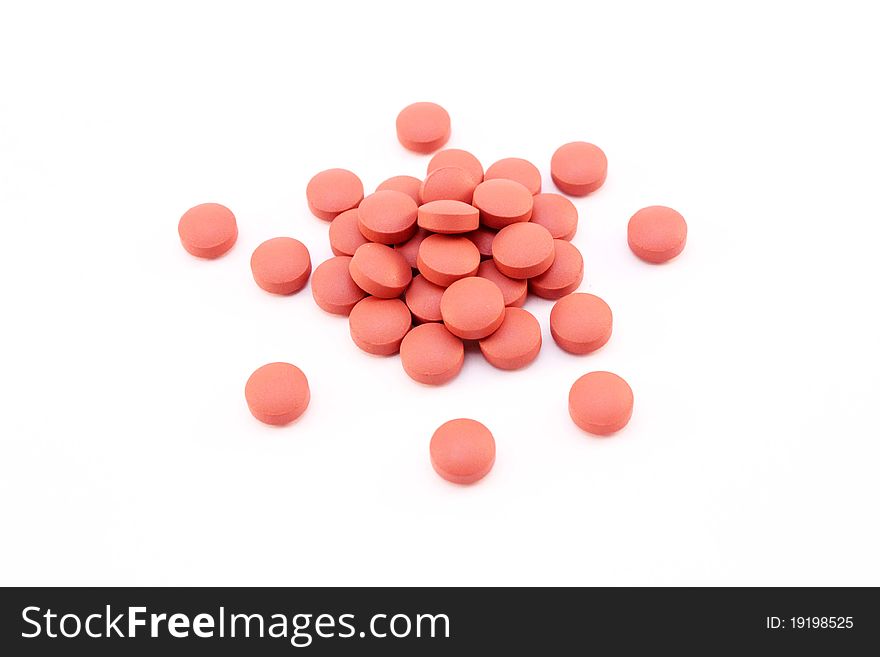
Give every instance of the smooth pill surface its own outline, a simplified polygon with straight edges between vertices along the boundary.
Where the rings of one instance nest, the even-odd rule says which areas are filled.
[[[569,395],[569,413],[574,422],[585,431],[599,435],[608,435],[620,430],[629,422],[633,409],[633,393],[626,381],[617,375],[609,372],[597,371],[583,375],[572,386]]]
[[[504,275],[498,270],[493,259],[482,261],[477,271],[476,276],[487,279],[495,283],[501,291],[504,299],[505,306],[509,306],[520,307],[525,303],[528,291],[528,284],[526,280],[518,279],[514,279]]]
[[[381,298],[389,299],[399,297],[410,283],[412,278],[412,270],[402,255],[397,251],[385,245],[373,243],[367,243],[358,248],[349,264],[351,277],[359,287],[369,294]]]
[[[414,235],[405,242],[394,245],[395,250],[401,254],[412,269],[417,269],[418,265],[417,263],[418,251],[422,241],[431,234],[427,231],[418,229]]]
[[[201,258],[210,259],[218,258],[230,250],[237,240],[238,232],[235,216],[229,209],[222,205],[214,203],[204,203],[196,206],[188,210],[179,220],[178,231],[181,242],[186,251],[193,255]]]
[[[473,243],[465,237],[446,235],[430,235],[420,244],[417,259],[419,272],[429,281],[443,287],[447,287],[458,280],[475,274],[481,261],[479,251]]]
[[[249,378],[245,387],[245,396],[249,409],[255,418],[269,425],[285,425],[297,419],[307,409],[310,399],[310,391],[307,379],[300,369],[289,363],[278,362],[265,365],[257,369]]]
[[[360,231],[358,223],[358,210],[355,208],[341,213],[331,221],[329,228],[329,238],[331,250],[335,256],[352,256],[359,246],[369,241]]]
[[[422,181],[418,178],[412,176],[402,175],[392,177],[385,180],[377,187],[376,191],[396,191],[404,193],[411,197],[417,203],[421,202],[419,197]]]
[[[487,180],[479,184],[474,191],[472,204],[479,209],[482,223],[489,228],[499,229],[517,222],[528,222],[531,216],[533,207],[533,195],[524,185],[512,180],[500,178],[492,180]]]
[[[639,258],[648,262],[658,264],[668,261],[680,254],[685,246],[687,235],[687,225],[682,215],[673,209],[663,206],[652,206],[641,209],[632,216],[628,225],[628,242],[631,249]]]
[[[505,313],[504,320],[496,331],[479,342],[480,349],[484,357],[491,365],[504,370],[513,370],[522,368],[534,361],[540,351],[542,342],[541,328],[537,319],[530,313],[522,308],[514,307],[508,307]]]
[[[322,309],[327,312],[340,315],[348,315],[356,303],[365,297],[366,293],[355,283],[350,274],[351,257],[339,256],[330,259],[320,264],[312,274],[311,291],[316,304]]]
[[[311,272],[311,262],[309,252],[303,243],[290,237],[278,237],[266,241],[259,245],[252,254],[251,263],[252,274],[257,285],[268,292],[281,295],[293,294],[304,287]]]
[[[473,206],[459,200],[435,200],[419,206],[417,224],[422,228],[436,233],[447,234],[453,234],[464,233],[476,230],[479,226],[479,211]]]
[[[597,296],[585,293],[576,293],[563,297],[556,302],[551,310],[550,321],[551,334],[555,342],[564,350],[570,353],[580,355],[590,353],[606,344],[611,335],[613,319],[611,309],[604,300]]]
[[[449,115],[445,109],[439,105],[429,102],[418,102],[405,107],[399,114],[396,121],[396,127],[398,139],[403,146],[409,150],[420,153],[431,153],[442,147],[448,141],[451,131],[451,123]]]
[[[571,142],[560,147],[556,150],[551,159],[551,176],[556,186],[564,193],[575,196],[584,196],[598,189],[605,181],[607,174],[607,159],[603,151],[598,147],[592,144],[584,142]]]
[[[366,297],[357,303],[349,315],[349,325],[351,337],[356,345],[365,352],[382,356],[392,355],[399,350],[401,342],[412,326],[410,311],[400,299],[382,299],[374,297]]]
[[[420,274],[414,277],[405,294],[405,301],[413,316],[418,322],[425,323],[442,321],[442,316],[440,310],[440,301],[446,288],[433,284]]]
[[[500,230],[493,242],[493,257],[499,271],[512,278],[527,279],[543,273],[552,265],[555,255],[554,241],[548,230],[540,225],[529,222],[512,224]]]
[[[422,204],[438,200],[457,200],[470,204],[477,184],[465,169],[450,166],[436,169],[427,175],[421,186],[419,196]]]
[[[534,196],[533,209],[530,221],[543,226],[548,229],[554,239],[562,239],[570,241],[576,233],[578,222],[578,211],[572,202],[567,198],[559,194],[551,193],[542,193]]]
[[[530,279],[528,284],[531,291],[538,296],[546,299],[555,300],[572,293],[580,286],[584,276],[584,262],[580,251],[568,241],[558,239],[554,241],[554,260],[550,267],[543,273]]]
[[[309,210],[317,217],[329,222],[342,212],[357,207],[365,195],[362,181],[351,171],[339,168],[335,168],[319,172],[307,184],[306,193]]]
[[[492,254],[492,243],[497,231],[482,226],[475,230],[464,235],[475,244],[480,252],[481,258],[486,259],[491,258]]]
[[[489,430],[481,423],[471,419],[462,418],[449,421],[440,426],[432,436],[429,449],[432,466],[443,479],[457,484],[471,484],[481,479],[491,470],[495,460],[496,449],[494,438]]]
[[[504,298],[498,286],[488,279],[476,277],[468,277],[455,282],[447,288],[441,299],[441,314],[445,325],[454,334],[463,339],[478,340],[491,335],[502,323],[505,313]]]
[[[389,190],[375,192],[364,199],[357,208],[358,216],[358,226],[362,234],[371,241],[389,245],[405,242],[416,232],[416,225],[418,210],[418,205],[406,193]]]
[[[464,346],[461,339],[452,334],[443,324],[431,323],[415,327],[404,338],[400,346],[401,363],[406,373],[417,382],[430,385],[440,385],[454,378],[461,370],[464,360]]]
[[[474,155],[467,151],[460,149],[446,149],[436,153],[429,162],[427,168],[427,173],[430,173],[436,169],[452,166],[466,170],[470,175],[474,185],[476,185],[483,181],[484,172],[481,163]]]
[[[499,179],[509,179],[518,182],[527,188],[532,195],[540,193],[542,185],[541,173],[536,166],[527,160],[519,158],[505,158],[494,163],[485,171],[484,180]]]

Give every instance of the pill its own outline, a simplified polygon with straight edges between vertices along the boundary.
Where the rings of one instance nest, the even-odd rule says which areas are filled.
[[[237,240],[238,232],[235,216],[229,209],[222,205],[214,203],[204,203],[196,206],[185,212],[179,220],[178,231],[181,242],[186,251],[195,256],[208,259],[218,258],[230,250]]]
[[[595,371],[583,375],[572,385],[569,395],[569,413],[574,422],[585,431],[599,435],[608,435],[620,430],[629,422],[633,409],[633,393],[627,382],[616,374],[603,371]]]
[[[481,262],[476,274],[476,276],[490,280],[498,286],[502,293],[504,300],[505,306],[511,306],[520,307],[525,303],[528,291],[528,284],[526,280],[518,279],[513,279],[501,273],[497,268],[493,259],[489,259]]]
[[[413,328],[404,338],[400,346],[401,362],[405,372],[415,381],[430,385],[441,385],[451,380],[461,371],[464,360],[464,346],[461,339],[452,334],[444,325],[437,323],[429,323]]]
[[[449,115],[443,107],[431,102],[418,102],[405,107],[399,114],[396,120],[396,127],[398,139],[403,146],[409,150],[420,153],[431,153],[442,147],[448,141],[451,130],[451,124]]]
[[[613,320],[611,309],[604,300],[597,296],[585,293],[575,293],[561,298],[553,306],[550,316],[550,326],[552,338],[564,350],[573,354],[587,354],[603,346],[611,337]]]
[[[341,213],[331,221],[328,231],[331,250],[335,256],[352,256],[359,246],[369,241],[361,232],[358,225],[358,210],[355,208]]]
[[[359,247],[349,263],[349,270],[352,278],[357,285],[367,293],[376,297],[387,299],[399,297],[411,282],[412,276],[412,270],[402,255],[397,251],[382,244],[368,243]]]
[[[422,241],[431,234],[427,230],[418,229],[414,235],[405,242],[393,246],[405,259],[412,269],[417,269],[417,262],[418,250]]]
[[[349,315],[349,325],[351,337],[356,345],[365,352],[376,355],[387,356],[397,352],[403,339],[410,329],[412,324],[411,314],[405,303],[399,299],[384,299],[373,297],[366,297],[357,303]]]
[[[520,158],[505,158],[494,163],[485,171],[484,180],[501,179],[509,179],[518,182],[527,188],[532,195],[540,193],[542,185],[542,181],[540,172],[535,165],[528,161]]]
[[[364,196],[364,190],[362,182],[353,172],[339,168],[324,170],[313,176],[307,185],[306,192],[307,200],[310,211],[317,217],[330,222],[339,214],[349,209],[356,208]]]
[[[430,235],[420,245],[417,258],[418,270],[426,279],[435,284],[446,287],[458,280],[475,274],[480,263],[480,255],[478,249],[471,241],[464,237],[451,235]]]
[[[406,194],[412,198],[418,204],[420,200],[419,194],[422,182],[420,179],[412,176],[402,175],[391,177],[384,181],[377,187],[376,191],[384,191],[388,190],[401,192]]]
[[[489,228],[500,229],[517,222],[528,222],[531,216],[533,205],[533,196],[528,189],[518,182],[506,179],[485,180],[474,189],[472,204],[480,211],[481,222]]]
[[[497,231],[481,226],[474,231],[464,235],[473,242],[477,247],[483,259],[491,258],[492,254],[492,243]]]
[[[460,484],[472,484],[486,476],[492,468],[495,461],[496,450],[494,438],[486,426],[472,419],[461,418],[447,421],[435,431],[430,441],[429,451],[432,465],[437,474],[447,481]]]
[[[575,196],[584,196],[598,189],[604,183],[607,173],[607,159],[603,151],[598,147],[592,144],[584,142],[571,142],[560,147],[556,150],[551,159],[551,177],[556,186],[564,193]]]
[[[480,350],[487,361],[495,367],[505,370],[513,370],[522,368],[534,361],[540,351],[542,343],[541,327],[536,318],[526,310],[517,307],[509,308],[505,311],[504,319],[498,329],[493,333],[479,342]]]
[[[487,279],[478,277],[467,277],[452,283],[445,291],[441,299],[441,313],[444,324],[454,334],[463,339],[478,340],[492,334],[502,323],[505,313],[504,299],[500,289],[495,283]]]
[[[555,255],[554,241],[548,230],[540,225],[529,222],[512,224],[499,231],[493,242],[493,257],[498,270],[511,278],[526,279],[542,274],[552,265]]]
[[[251,268],[254,279],[258,286],[271,293],[282,295],[293,294],[304,287],[311,273],[311,264],[309,252],[303,243],[290,237],[279,237],[265,241],[256,248],[251,257]]]
[[[245,387],[245,398],[250,411],[257,420],[272,425],[285,425],[300,417],[308,406],[310,399],[310,390],[306,376],[299,368],[289,363],[276,362],[259,367],[249,378]]]
[[[358,226],[362,234],[371,241],[389,245],[405,242],[416,232],[416,225],[418,210],[418,206],[414,200],[405,193],[391,190],[384,190],[375,192],[363,199],[357,209],[358,215]]]
[[[476,230],[479,226],[479,211],[473,206],[459,200],[436,200],[425,203],[418,208],[418,217],[417,222],[419,227],[436,233],[447,234],[453,234],[464,233]]]
[[[532,213],[530,221],[543,226],[548,229],[554,239],[562,239],[570,241],[576,233],[578,221],[578,211],[572,202],[567,198],[559,194],[551,193],[542,193],[534,196]]]
[[[584,276],[584,262],[580,251],[568,241],[557,239],[554,242],[554,257],[553,262],[547,270],[541,274],[529,279],[528,285],[531,292],[538,296],[546,299],[555,300],[572,293],[580,286]]]
[[[427,175],[421,186],[419,197],[422,204],[437,200],[457,200],[470,204],[473,198],[474,191],[478,183],[474,182],[470,174],[463,168],[450,166],[436,169]]]
[[[442,316],[440,310],[440,301],[446,288],[434,284],[427,280],[423,275],[419,274],[414,277],[405,294],[405,301],[413,316],[418,322],[425,323],[442,321]]]
[[[312,273],[311,289],[313,297],[317,305],[326,312],[341,315],[348,315],[356,303],[365,297],[366,293],[355,283],[350,274],[350,267],[351,257],[338,256],[321,263]]]
[[[483,181],[483,168],[480,162],[474,155],[467,151],[460,149],[446,149],[436,153],[429,162],[427,168],[427,173],[430,173],[436,169],[449,166],[458,167],[465,170],[471,175],[474,185],[476,185]]]
[[[652,206],[641,209],[632,216],[628,225],[628,242],[631,249],[639,258],[651,263],[662,263],[672,259],[681,253],[685,246],[687,235],[687,226],[685,220],[681,214],[670,208],[662,206]]]

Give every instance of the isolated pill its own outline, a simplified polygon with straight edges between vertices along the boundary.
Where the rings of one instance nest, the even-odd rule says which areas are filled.
[[[449,115],[443,107],[431,102],[418,102],[405,107],[399,114],[396,120],[396,127],[398,139],[403,146],[409,150],[420,153],[431,153],[442,147],[448,141],[451,130],[451,123]]]
[[[473,197],[474,191],[478,183],[474,181],[471,174],[463,168],[449,166],[436,169],[429,173],[421,185],[419,197],[422,204],[438,200],[456,200],[471,204]]]
[[[345,256],[338,256],[321,263],[312,273],[311,289],[313,297],[317,305],[326,312],[339,315],[348,315],[356,303],[365,297],[366,293],[355,283],[350,274],[350,264],[353,258]]]
[[[581,253],[572,243],[557,238],[554,242],[554,257],[553,262],[547,270],[541,274],[529,279],[528,285],[531,292],[538,296],[546,299],[555,300],[572,293],[580,286],[584,276],[584,262]]]
[[[504,319],[498,329],[493,333],[479,342],[480,350],[487,361],[495,367],[505,370],[514,370],[522,368],[534,361],[540,351],[542,342],[541,327],[536,318],[526,310],[516,307],[508,307],[505,312]]]
[[[389,178],[384,181],[377,187],[376,191],[396,191],[404,193],[411,197],[417,204],[421,201],[419,195],[422,182],[419,178],[411,176],[401,175]]]
[[[235,216],[229,209],[222,205],[214,203],[206,203],[195,206],[183,214],[179,221],[178,230],[181,242],[186,251],[193,255],[201,258],[210,259],[218,258],[230,250],[237,240],[238,232]]]
[[[310,211],[317,217],[329,222],[342,212],[357,207],[365,195],[362,181],[351,171],[339,168],[324,170],[313,176],[307,185],[306,192],[307,200]]]
[[[530,221],[543,226],[548,229],[554,239],[562,239],[570,241],[576,233],[578,222],[578,211],[572,202],[567,198],[559,194],[551,193],[542,193],[534,196],[532,213]]]
[[[442,321],[442,316],[440,310],[440,301],[445,290],[446,289],[428,281],[423,275],[419,274],[414,277],[405,294],[405,301],[413,316],[418,322],[425,323]]]
[[[427,173],[429,174],[436,169],[450,166],[457,167],[466,170],[470,175],[475,186],[483,181],[483,168],[480,162],[474,155],[467,151],[460,149],[446,149],[436,153],[429,162],[427,168]]]
[[[598,189],[604,183],[607,173],[607,159],[603,151],[598,147],[592,144],[584,142],[571,142],[560,147],[556,150],[551,159],[551,176],[556,186],[564,193],[575,196],[584,196]]]
[[[611,336],[613,319],[611,310],[605,301],[595,295],[584,293],[575,293],[561,298],[553,306],[550,316],[550,328],[553,339],[562,349],[570,353],[580,355],[590,353],[603,346]]]
[[[245,387],[245,396],[250,411],[255,418],[269,425],[285,425],[300,417],[308,406],[310,399],[310,390],[306,376],[299,368],[289,363],[276,362],[259,367],[249,378]]]
[[[505,306],[521,307],[526,301],[528,290],[528,284],[526,280],[518,279],[513,279],[501,273],[497,268],[493,259],[489,259],[481,262],[476,274],[476,276],[490,280],[498,286],[502,293],[504,300]]]
[[[509,179],[518,182],[527,188],[532,195],[540,193],[542,185],[541,173],[536,166],[527,160],[519,158],[505,158],[494,163],[485,171],[484,180],[501,179]]]
[[[499,178],[492,180],[487,180],[479,184],[474,191],[472,204],[480,211],[481,222],[489,228],[500,229],[517,222],[528,222],[531,216],[533,205],[533,196],[529,190],[521,184],[512,180]]]
[[[349,263],[349,270],[352,278],[357,285],[367,293],[376,297],[387,299],[399,297],[411,282],[412,276],[412,270],[402,255],[397,251],[382,244],[368,243],[359,247]]]
[[[454,334],[463,339],[478,340],[492,334],[502,323],[505,313],[504,299],[500,289],[495,283],[487,279],[478,277],[468,277],[455,282],[447,288],[441,299],[441,314],[445,325]]]
[[[471,484],[483,478],[492,468],[495,460],[496,450],[494,438],[486,426],[472,419],[461,418],[446,422],[435,431],[431,439],[429,449],[432,466],[439,476],[451,482],[461,484]]]
[[[476,245],[480,253],[482,259],[492,258],[492,243],[498,231],[481,226],[479,228],[464,235]]]
[[[358,215],[358,226],[362,234],[371,241],[389,245],[405,242],[416,232],[416,225],[418,210],[418,205],[406,193],[390,190],[383,190],[375,192],[363,199],[357,209]]]
[[[414,235],[405,242],[394,245],[395,250],[401,254],[412,269],[418,269],[417,259],[418,252],[421,242],[431,234],[426,230],[418,229]]]
[[[476,246],[465,237],[450,235],[430,235],[420,244],[417,259],[419,272],[428,280],[434,284],[446,287],[458,280],[475,274],[480,263],[480,255]]]
[[[680,254],[685,246],[687,235],[687,225],[682,215],[673,209],[663,206],[651,206],[642,209],[635,213],[631,218],[628,225],[628,242],[631,249],[638,257],[648,262],[658,264],[668,261]]]
[[[279,237],[265,241],[256,248],[251,257],[251,268],[254,279],[258,286],[271,293],[282,295],[293,294],[304,287],[311,273],[311,264],[309,252],[303,243],[290,237]]]
[[[331,221],[328,233],[331,250],[335,256],[352,256],[359,246],[370,241],[361,232],[358,225],[358,210],[355,208],[341,213]]]
[[[633,393],[627,382],[616,374],[603,371],[589,372],[576,380],[569,393],[569,413],[574,422],[583,430],[598,435],[608,435],[620,430],[629,422],[633,409]]]
[[[547,229],[537,224],[529,222],[512,224],[499,231],[493,242],[493,258],[499,271],[509,277],[520,279],[531,278],[543,273],[552,265],[555,255],[554,240]]]
[[[386,356],[394,354],[399,350],[401,342],[412,326],[410,311],[401,299],[382,299],[374,297],[366,297],[357,303],[349,315],[350,334],[355,344],[364,351],[376,355]]]
[[[479,226],[479,211],[473,206],[459,200],[436,200],[425,203],[418,208],[417,226],[435,233],[448,234],[456,234],[465,233],[476,230]]]
[[[437,323],[419,325],[408,332],[400,346],[401,362],[405,372],[415,381],[429,385],[441,385],[451,380],[461,371],[464,360],[464,347],[461,339],[451,333],[444,325]]]

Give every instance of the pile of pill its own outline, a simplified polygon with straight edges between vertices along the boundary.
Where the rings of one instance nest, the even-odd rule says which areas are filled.
[[[550,315],[550,333],[555,343],[568,353],[583,355],[601,348],[612,335],[612,310],[599,296],[576,292],[584,277],[583,255],[571,242],[578,228],[578,210],[566,196],[542,191],[542,178],[537,166],[521,158],[502,159],[485,169],[477,157],[462,149],[442,149],[451,135],[451,122],[447,111],[435,103],[419,102],[402,109],[396,120],[397,138],[406,149],[430,155],[424,179],[400,174],[387,179],[368,195],[356,173],[338,167],[317,173],[305,186],[310,213],[329,223],[329,243],[335,256],[312,269],[308,248],[296,239],[281,236],[262,243],[252,254],[251,267],[255,283],[268,293],[290,295],[304,288],[310,276],[315,303],[326,312],[348,317],[351,339],[363,351],[384,357],[399,353],[404,372],[422,385],[442,385],[455,378],[463,366],[466,341],[475,341],[487,363],[502,370],[522,369],[537,358],[543,344],[540,322],[522,307],[529,293],[555,302]],[[495,460],[495,441],[489,429],[472,419],[454,419],[439,427],[430,440],[430,460],[439,476],[456,483],[473,483],[489,473]],[[589,372],[573,383],[569,396],[569,412],[577,427],[596,435],[609,435],[623,428],[632,416],[633,394],[625,380],[610,372]],[[257,419],[274,426],[292,422],[304,412],[311,396],[305,374],[291,363],[271,363],[256,370],[245,385],[245,397],[250,410]],[[685,247],[687,228],[684,218],[673,209],[654,205],[637,211],[628,222],[627,241],[633,253],[646,262],[663,263],[677,256]],[[189,209],[179,221],[179,235],[185,250],[198,257],[217,258],[233,247],[238,233],[234,214],[222,205],[208,203]],[[607,159],[600,147],[584,142],[572,142],[557,148],[550,161],[552,182],[563,194],[583,197],[602,187],[607,175]]]

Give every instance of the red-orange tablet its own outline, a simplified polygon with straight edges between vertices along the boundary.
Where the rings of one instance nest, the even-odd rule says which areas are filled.
[[[268,292],[281,295],[293,294],[304,287],[311,272],[311,264],[309,252],[303,243],[295,239],[287,237],[278,237],[266,241],[259,245],[252,254],[251,263],[252,274],[257,285]]]
[[[306,189],[307,200],[310,211],[317,217],[329,222],[342,212],[357,207],[364,195],[363,185],[357,175],[345,169],[336,168],[319,172],[309,182]]]
[[[474,190],[478,183],[474,182],[470,173],[464,169],[450,166],[436,169],[429,173],[421,185],[419,197],[422,204],[438,200],[457,200],[470,204],[473,198]]]
[[[352,256],[359,246],[369,241],[360,231],[358,224],[358,210],[356,208],[340,213],[329,225],[329,238],[331,250],[335,256]]]
[[[410,311],[400,299],[381,299],[374,297],[366,297],[355,305],[349,316],[350,334],[355,344],[364,351],[376,355],[387,356],[397,352],[403,339],[412,326]]]
[[[681,214],[670,208],[663,206],[652,206],[641,209],[632,216],[628,225],[628,242],[631,249],[639,258],[648,262],[658,264],[668,261],[680,254],[685,246],[687,235],[687,225]]]
[[[499,271],[509,277],[519,279],[531,278],[543,273],[552,265],[555,255],[554,240],[547,229],[537,224],[529,222],[512,224],[500,230],[493,242],[493,257]]]
[[[367,243],[357,249],[349,264],[349,270],[352,278],[358,286],[366,292],[376,297],[387,299],[398,297],[403,293],[412,280],[412,270],[402,255],[397,251],[385,245],[374,243]]]
[[[607,159],[603,151],[598,147],[592,144],[584,142],[571,142],[560,147],[556,150],[551,159],[551,176],[556,186],[564,193],[575,196],[584,196],[600,188],[607,177]]]
[[[489,259],[482,262],[478,268],[476,276],[490,280],[496,284],[502,292],[505,304],[507,306],[521,307],[526,301],[528,290],[528,284],[526,280],[518,279],[513,279],[502,274],[497,268],[493,259]]]
[[[420,153],[431,153],[442,147],[448,141],[451,131],[451,123],[449,115],[445,109],[439,105],[429,102],[418,102],[405,107],[399,114],[396,121],[396,126],[398,139],[403,146],[409,150]]]
[[[446,149],[436,153],[429,162],[427,168],[427,174],[437,169],[450,166],[460,168],[466,170],[470,175],[475,186],[483,181],[483,168],[480,162],[474,155],[467,151],[459,149]]]
[[[529,190],[521,184],[512,180],[499,178],[492,180],[487,180],[479,184],[474,191],[472,204],[479,209],[482,223],[489,228],[498,229],[517,222],[528,222],[531,216],[533,207],[533,196]]]
[[[573,385],[569,394],[569,410],[572,420],[583,430],[598,435],[609,435],[622,429],[629,421],[632,415],[634,398],[631,388],[624,379],[610,372],[598,371],[583,375]]]
[[[543,273],[530,279],[528,283],[531,292],[545,299],[555,300],[572,293],[580,286],[584,276],[584,262],[580,251],[568,241],[557,239],[554,243],[554,260],[550,267]]]
[[[371,241],[389,245],[405,242],[415,233],[418,210],[418,206],[406,193],[390,190],[384,190],[375,192],[363,199],[357,209],[358,215],[358,226],[362,234]]]
[[[355,283],[350,274],[351,257],[339,256],[330,259],[320,264],[312,273],[311,291],[316,304],[323,310],[330,313],[340,315],[348,315],[356,303],[365,297],[366,293]]]
[[[464,202],[456,200],[436,200],[425,203],[418,208],[418,217],[417,222],[419,227],[436,233],[447,234],[454,234],[465,233],[476,230],[479,226],[479,211],[474,207]]]
[[[540,350],[542,342],[541,327],[536,318],[529,312],[521,308],[509,307],[505,313],[504,320],[496,331],[479,342],[481,352],[487,361],[496,368],[507,370],[514,370],[522,368],[534,361]]]
[[[503,321],[505,313],[504,299],[501,291],[495,283],[486,279],[477,277],[468,277],[455,282],[447,288],[441,299],[441,314],[445,325],[454,334],[463,339],[478,340],[487,337],[496,331]]]
[[[489,430],[481,423],[471,419],[460,418],[446,422],[437,429],[431,438],[429,450],[433,469],[445,480],[459,484],[472,484],[486,476],[494,464],[496,451],[494,438]]]
[[[509,179],[518,182],[527,188],[532,195],[540,193],[542,185],[541,174],[535,165],[525,159],[517,158],[505,158],[494,163],[485,171],[484,180],[499,179]]]
[[[232,212],[224,206],[214,203],[204,203],[196,206],[188,210],[179,221],[178,229],[181,242],[186,251],[195,256],[208,259],[218,258],[230,250],[237,240],[238,232],[236,220]]]
[[[492,257],[492,243],[497,231],[481,226],[476,230],[464,235],[473,242],[477,247],[480,253],[482,259],[487,259]]]
[[[413,316],[418,322],[425,323],[442,321],[442,316],[440,310],[440,301],[445,290],[443,287],[433,284],[420,274],[414,277],[405,294],[405,301]]]
[[[418,229],[414,235],[405,242],[395,245],[394,248],[401,254],[412,269],[417,269],[418,266],[417,262],[418,250],[423,240],[432,234],[425,230]]]
[[[550,328],[553,339],[562,349],[570,353],[580,355],[590,353],[607,343],[612,333],[612,311],[605,301],[595,295],[584,293],[576,293],[561,298],[553,306],[550,316]]]
[[[392,177],[385,180],[377,187],[376,191],[385,191],[390,190],[404,193],[411,197],[417,203],[421,202],[419,195],[422,181],[414,176],[401,175]]]
[[[440,323],[429,323],[413,328],[404,338],[400,346],[401,362],[405,372],[415,381],[429,385],[441,385],[451,380],[461,371],[464,360],[464,347],[462,341]]]
[[[249,409],[254,417],[262,422],[272,425],[285,425],[300,417],[310,402],[310,391],[307,379],[300,369],[289,363],[277,362],[265,365],[257,369],[249,378],[245,387],[245,396]]]
[[[530,221],[543,226],[548,229],[554,239],[562,239],[570,241],[576,233],[578,222],[578,211],[572,202],[567,198],[559,194],[551,193],[542,193],[534,196],[533,209]]]
[[[480,263],[480,255],[475,245],[465,237],[449,235],[430,235],[420,245],[417,259],[419,272],[429,281],[437,285],[446,287],[458,280],[475,274]]]

